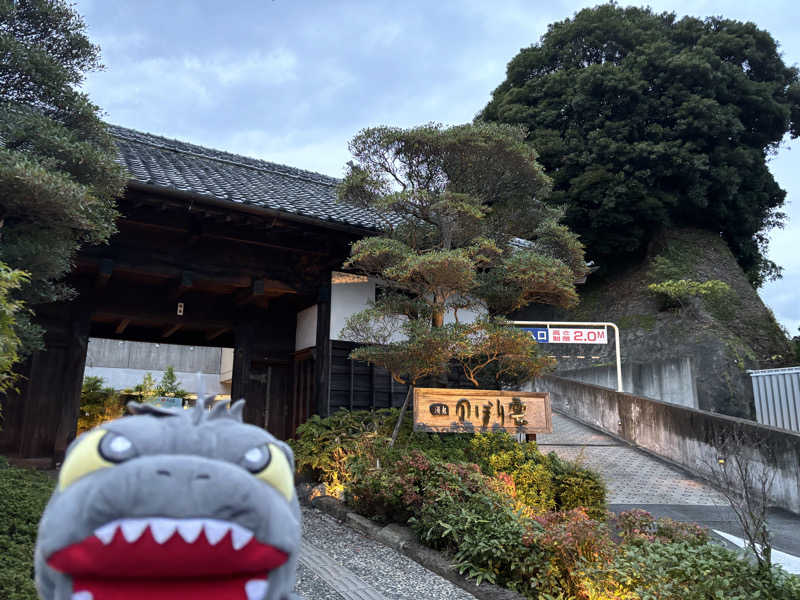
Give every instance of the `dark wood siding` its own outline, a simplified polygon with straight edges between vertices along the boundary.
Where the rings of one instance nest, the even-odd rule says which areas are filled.
[[[409,386],[395,382],[387,371],[360,361],[353,361],[348,358],[350,353],[357,345],[351,342],[331,341],[331,362],[329,408],[329,415],[341,408],[353,410],[367,410],[402,406]]]

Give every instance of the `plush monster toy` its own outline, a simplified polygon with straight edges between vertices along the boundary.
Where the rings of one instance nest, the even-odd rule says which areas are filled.
[[[201,400],[192,411],[174,410],[133,403],[128,406],[134,414],[105,424],[80,436],[70,445],[54,492],[40,522],[35,558],[37,588],[43,600],[288,600],[298,597],[292,594],[301,536],[301,515],[293,484],[293,456],[289,447],[262,429],[242,423],[242,400],[229,409],[220,403],[209,412]]]

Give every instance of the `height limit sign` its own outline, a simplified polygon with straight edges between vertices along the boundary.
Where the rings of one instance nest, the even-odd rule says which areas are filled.
[[[523,329],[528,331],[538,343],[562,343],[585,344],[608,344],[607,330],[604,328],[560,328],[528,327]]]

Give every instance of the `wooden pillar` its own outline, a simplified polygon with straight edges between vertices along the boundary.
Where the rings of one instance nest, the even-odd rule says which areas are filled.
[[[26,383],[30,378],[31,359],[29,358],[23,363],[16,365],[15,369],[21,378],[15,389],[8,392],[4,395],[0,395],[0,451],[15,456],[19,455],[19,448],[22,437],[22,426],[24,418]]]
[[[330,390],[331,350],[330,335],[331,313],[331,275],[328,273],[319,291],[317,305],[317,318],[316,347],[314,369],[315,394],[316,413],[322,416],[328,416],[330,411],[330,404],[329,400]]]
[[[235,329],[234,355],[231,398],[235,400],[245,398],[244,420],[248,423],[267,428],[279,438],[289,437],[291,431],[290,396],[290,373],[291,355],[294,348],[296,321],[296,312],[289,302],[274,301],[267,313],[257,312],[245,313]]]
[[[53,458],[57,461],[62,460],[68,444],[74,439],[76,433],[82,383],[88,343],[90,311],[81,305],[61,305],[42,309],[39,320],[46,330],[44,350],[35,352],[26,363],[24,372],[25,380],[19,385],[19,393],[8,396],[4,405],[8,418],[5,423],[2,445],[6,451],[24,458]]]
[[[252,366],[253,352],[253,324],[248,322],[238,323],[235,329],[235,337],[231,389],[231,397],[232,401],[236,401],[240,399],[248,400],[248,391]],[[250,403],[245,408],[246,413]],[[245,413],[245,417],[249,416]]]

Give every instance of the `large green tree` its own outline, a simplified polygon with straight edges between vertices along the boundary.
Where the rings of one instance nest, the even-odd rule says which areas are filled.
[[[12,368],[19,358],[20,339],[15,328],[15,324],[22,307],[21,302],[12,299],[11,294],[21,286],[27,280],[27,274],[22,271],[10,269],[0,261],[0,393],[6,392],[14,386],[17,377]]]
[[[433,124],[406,130],[388,127],[365,129],[349,144],[356,161],[351,163],[339,193],[343,199],[374,209],[385,218],[384,233],[354,243],[346,267],[376,278],[385,289],[372,306],[350,318],[344,335],[363,344],[351,357],[384,366],[400,381],[414,383],[421,377],[440,375],[453,360],[459,362],[466,378],[477,386],[488,370],[498,379],[532,376],[550,364],[528,334],[508,325],[501,317],[533,301],[569,306],[577,301],[573,282],[586,273],[581,243],[559,220],[561,213],[541,202],[551,187],[520,127],[480,123],[446,128]],[[465,319],[468,310],[474,318]]]
[[[767,162],[787,132],[796,137],[800,131],[800,89],[797,69],[784,64],[774,38],[753,24],[718,18],[699,19],[608,4],[578,12],[574,17],[551,25],[538,44],[522,50],[508,65],[506,78],[478,119],[526,125],[529,137],[554,185],[551,201],[566,207],[566,223],[582,236],[589,256],[605,267],[641,253],[654,233],[664,227],[690,225],[721,233],[755,285],[780,271],[764,257],[767,230],[781,223],[784,193],[769,172]]]
[[[0,0],[0,260],[13,268],[26,270],[30,277],[13,296],[30,306],[69,298],[73,292],[60,281],[70,269],[75,252],[83,244],[103,243],[114,232],[115,200],[122,192],[124,182],[123,171],[115,161],[115,146],[100,118],[100,111],[79,88],[86,72],[99,68],[99,49],[86,38],[84,23],[69,4],[61,0]],[[17,329],[23,342],[23,351],[29,351],[41,345],[41,332],[33,323],[28,312],[16,311]]]

